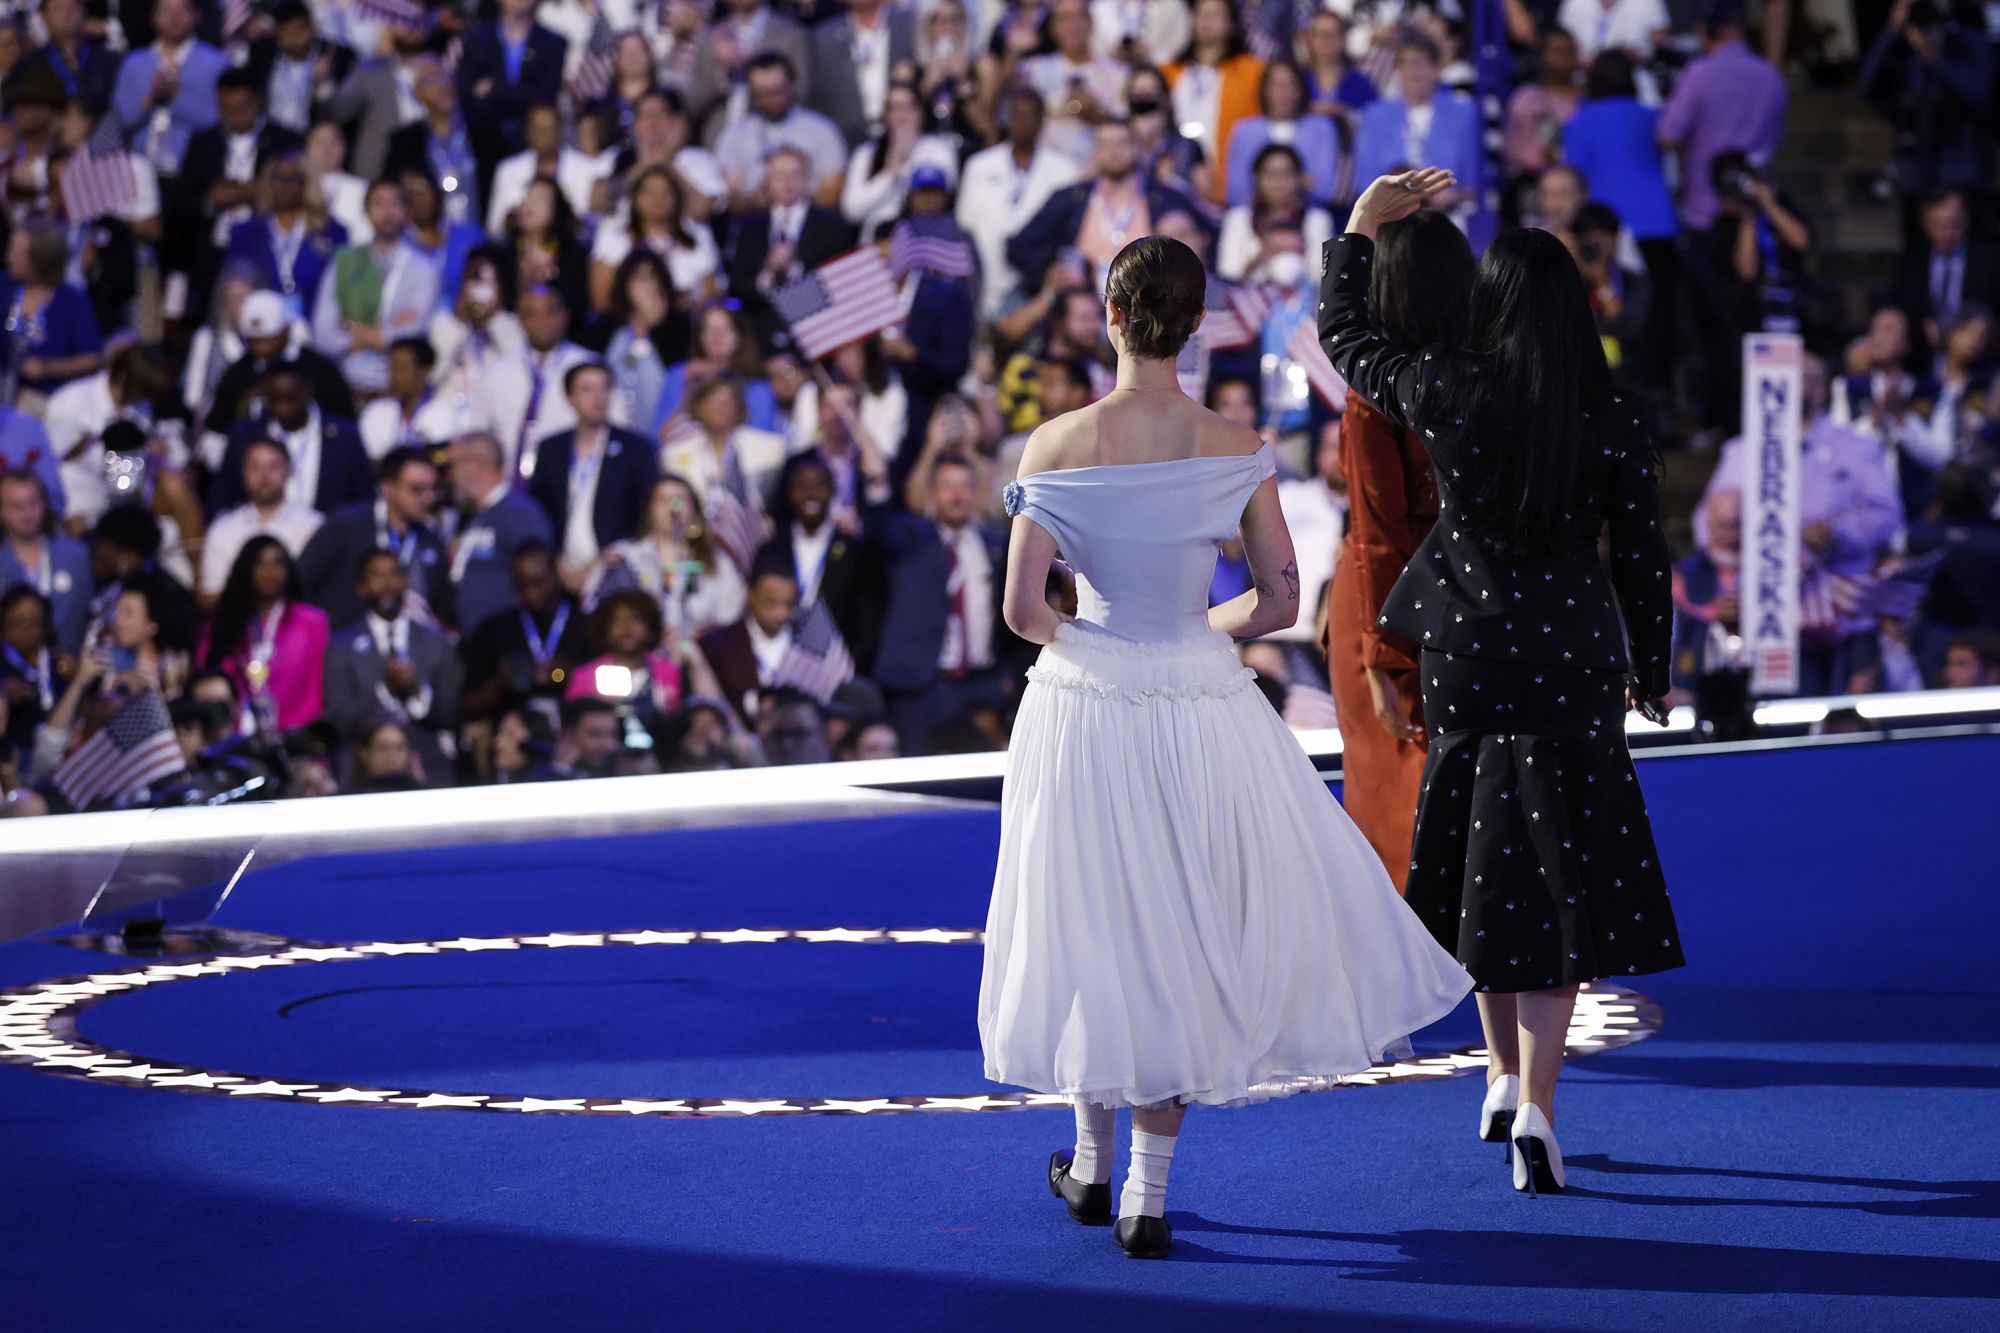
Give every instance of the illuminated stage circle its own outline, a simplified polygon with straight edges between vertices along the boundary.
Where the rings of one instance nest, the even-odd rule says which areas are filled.
[[[265,968],[412,955],[560,948],[678,946],[696,944],[979,944],[982,931],[933,929],[893,930],[836,928],[811,930],[639,931],[552,934],[318,946],[296,943],[278,950],[213,956],[194,963],[157,963],[127,970],[93,973],[0,990],[0,1062],[60,1077],[121,1083],[205,1096],[435,1110],[673,1118],[1012,1110],[1069,1104],[1059,1095],[1027,1093],[803,1099],[542,1097],[451,1092],[323,1082],[291,1082],[227,1071],[149,1062],[138,1055],[93,1043],[77,1033],[77,1015],[110,995],[197,978]],[[1661,1011],[1649,998],[1613,982],[1595,982],[1581,988],[1566,1048],[1574,1058],[1641,1041],[1661,1028]],[[1472,1047],[1374,1067],[1346,1081],[1363,1086],[1456,1077],[1487,1066],[1485,1050]]]

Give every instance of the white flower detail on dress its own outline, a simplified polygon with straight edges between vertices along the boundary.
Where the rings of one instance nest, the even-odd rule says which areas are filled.
[[[1002,496],[1005,512],[1010,516],[1017,516],[1025,509],[1025,487],[1018,481],[1009,481],[1003,488]]]

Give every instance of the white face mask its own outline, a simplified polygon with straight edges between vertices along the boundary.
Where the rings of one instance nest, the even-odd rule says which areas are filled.
[[[1288,288],[1297,286],[1304,277],[1304,255],[1294,252],[1282,252],[1272,257],[1266,264],[1266,271],[1269,281],[1279,286]]]

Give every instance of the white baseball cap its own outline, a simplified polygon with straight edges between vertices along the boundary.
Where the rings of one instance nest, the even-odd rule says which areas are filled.
[[[282,335],[289,329],[290,319],[283,297],[275,291],[259,290],[245,298],[238,319],[239,332],[246,338],[268,338]]]
[[[727,198],[728,189],[721,164],[714,154],[704,148],[688,147],[678,151],[673,160],[674,169],[688,186],[709,199],[719,201]]]

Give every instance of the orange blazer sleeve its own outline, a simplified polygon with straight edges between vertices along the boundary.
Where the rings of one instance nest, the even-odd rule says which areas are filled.
[[[1363,664],[1370,668],[1394,672],[1415,670],[1414,646],[1377,623],[1391,588],[1437,519],[1438,498],[1428,456],[1416,434],[1398,427],[1351,390],[1340,428],[1340,455],[1349,490],[1350,509],[1348,551],[1367,613],[1362,642]]]

